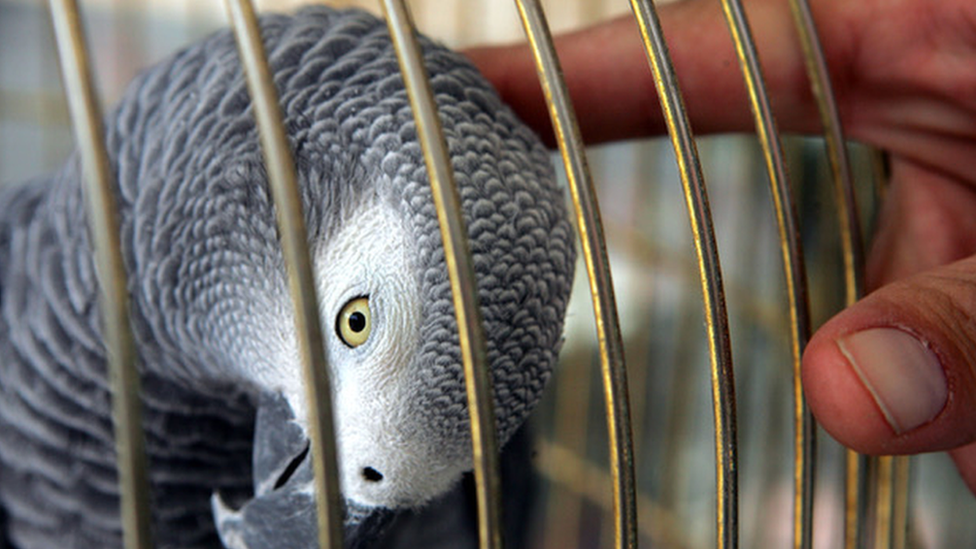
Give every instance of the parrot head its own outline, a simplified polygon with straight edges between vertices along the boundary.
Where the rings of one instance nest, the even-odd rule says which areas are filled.
[[[333,393],[340,478],[348,536],[365,535],[391,511],[421,506],[449,490],[471,466],[471,435],[457,327],[436,213],[410,106],[384,22],[366,13],[314,7],[290,16],[264,16],[261,27],[296,163],[305,212]],[[136,317],[145,364],[167,378],[219,397],[227,386],[243,387],[256,408],[251,498],[229,502],[215,493],[212,504],[218,532],[227,547],[307,547],[316,539],[305,391],[284,267],[252,109],[232,36],[225,30],[140,75],[121,103],[107,133],[121,188]],[[523,422],[539,398],[556,360],[575,259],[573,230],[546,150],[463,57],[425,39],[423,49],[462,201],[482,309],[499,439],[504,443]]]

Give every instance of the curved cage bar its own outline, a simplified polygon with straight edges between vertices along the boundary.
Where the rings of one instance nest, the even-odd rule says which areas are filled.
[[[839,210],[838,214],[844,263],[846,302],[851,305],[863,295],[864,254],[861,225],[859,220],[852,173],[840,116],[834,95],[828,67],[808,0],[789,0],[795,25],[804,55],[805,64],[820,118]]]
[[[895,456],[894,461],[893,508],[891,517],[892,531],[891,549],[907,549],[909,545],[908,536],[909,514],[909,499],[910,479],[912,467],[912,459],[907,456]]]
[[[342,547],[342,535],[335,435],[329,374],[307,235],[291,150],[287,140],[275,89],[251,0],[226,0],[226,5],[245,73],[263,149],[276,215],[293,307],[296,332],[307,394],[311,457],[313,466],[317,510],[318,544],[321,549]]]
[[[470,417],[475,476],[477,489],[479,546],[483,549],[501,548],[501,515],[498,446],[493,405],[491,379],[488,370],[485,339],[472,262],[467,241],[467,234],[460,207],[460,201],[435,104],[410,15],[402,0],[384,0],[382,4],[408,93],[424,155],[441,230],[457,319]]]
[[[848,539],[866,543],[868,539],[874,549],[905,548],[908,542],[908,499],[910,464],[910,456],[861,456],[850,450],[847,458],[852,462],[850,482],[855,482],[864,489],[864,494],[859,494],[856,503],[860,505],[861,523],[852,526]],[[875,149],[873,153],[874,161],[872,165],[873,176],[879,194],[883,196],[887,186],[887,177],[883,153]],[[854,478],[854,463],[863,464],[857,472],[866,477],[866,482]],[[861,239],[860,225],[855,225],[858,231],[852,233],[851,238]],[[857,298],[863,297],[864,291],[862,268],[861,284]],[[856,211],[852,194],[851,202],[843,206]],[[873,513],[873,521],[868,522]],[[855,512],[848,512],[853,517]]]
[[[866,546],[867,540],[868,504],[869,482],[868,476],[869,458],[852,450],[845,450],[845,504],[844,527],[844,549],[854,549]]]
[[[50,7],[62,70],[65,93],[70,111],[84,176],[87,218],[95,256],[96,271],[99,279],[103,337],[106,350],[112,397],[112,418],[114,426],[124,546],[128,549],[148,549],[152,547],[150,502],[147,461],[143,428],[136,350],[130,322],[127,278],[120,240],[115,183],[105,145],[102,117],[92,78],[88,51],[78,5],[75,0],[50,0]]]
[[[881,456],[876,458],[876,476],[872,479],[874,516],[872,527],[873,547],[877,549],[887,549],[892,547],[893,537],[893,512],[895,475],[894,460],[893,456]]]
[[[846,305],[851,305],[863,296],[864,288],[863,274],[864,262],[861,228],[858,216],[853,184],[840,117],[832,91],[828,69],[809,3],[805,0],[790,0],[790,5],[799,37],[809,78],[821,121],[835,191],[844,263]],[[862,480],[865,474],[866,459],[849,450],[846,455],[847,465],[847,494],[845,500],[845,546],[850,549],[864,543],[864,530],[867,519],[867,495],[865,491],[867,484]]]
[[[738,474],[737,424],[731,342],[718,249],[704,180],[690,124],[654,5],[650,0],[632,0],[631,4],[638,22],[650,65],[655,77],[656,88],[677,160],[696,249],[710,352],[716,463],[716,543],[718,548],[733,548],[738,546]]]
[[[794,548],[811,548],[813,503],[815,446],[815,424],[805,401],[801,381],[801,358],[811,333],[808,292],[805,266],[795,203],[786,168],[781,143],[763,78],[755,44],[740,0],[721,0],[746,84],[755,121],[757,134],[763,149],[780,235],[780,244],[786,281],[790,315],[793,368],[794,430]]]
[[[637,516],[632,433],[626,367],[606,246],[596,195],[584,152],[582,139],[542,7],[538,0],[517,0],[520,17],[532,50],[540,82],[543,88],[553,127],[564,163],[576,213],[577,224],[589,281],[600,351],[608,433],[613,497],[615,547],[637,547]]]

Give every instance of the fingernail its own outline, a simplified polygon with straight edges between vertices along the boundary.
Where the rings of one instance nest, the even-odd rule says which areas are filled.
[[[881,410],[885,418],[896,434],[907,432],[932,420],[945,406],[947,399],[947,386],[944,371],[936,355],[924,344],[913,336],[901,330],[890,328],[874,328],[846,336],[838,340],[837,344]]]

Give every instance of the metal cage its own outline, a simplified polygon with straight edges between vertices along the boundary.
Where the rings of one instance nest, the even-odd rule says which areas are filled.
[[[639,26],[671,140],[641,143],[637,152],[584,148],[540,0],[517,0],[514,7],[535,55],[572,198],[591,297],[598,347],[567,351],[537,420],[541,425],[535,467],[549,483],[539,522],[539,545],[546,547],[598,546],[637,547],[640,539],[660,547],[763,545],[769,537],[743,529],[789,528],[778,540],[798,548],[838,546],[842,534],[844,547],[947,547],[976,538],[971,528],[945,517],[938,523],[956,534],[927,541],[910,504],[925,494],[910,496],[908,458],[867,457],[848,452],[841,465],[838,450],[819,433],[803,399],[799,376],[800,357],[816,321],[843,304],[824,296],[843,295],[849,304],[862,294],[863,235],[883,181],[871,151],[845,143],[808,0],[789,1],[824,128],[822,140],[782,138],[771,113],[759,59],[740,0],[721,0],[752,104],[758,139],[695,140],[652,1],[632,0],[630,8]],[[75,0],[49,0],[75,142],[82,154],[90,216],[104,292],[102,300],[112,374],[125,544],[131,549],[152,547],[135,356],[126,310],[125,278],[115,223],[113,183],[102,140],[101,117],[81,13]],[[312,275],[292,163],[250,0],[226,0],[225,8],[244,62],[279,220],[306,374],[321,548],[342,546],[329,384]],[[415,41],[415,26],[403,0],[382,0],[381,5],[395,44],[421,138],[444,240],[461,337],[475,457],[480,548],[501,548],[498,457],[480,316],[458,199],[426,74]],[[670,251],[632,227],[645,223],[631,211],[605,229],[597,202],[598,188],[587,161],[588,154],[599,168],[625,157],[638,179],[661,178],[658,188],[634,182],[627,191],[661,203],[684,196],[691,233],[677,236],[676,242],[694,245],[695,256]],[[744,254],[746,249],[717,235],[763,231],[756,226],[774,219],[776,230],[769,244],[781,266],[763,279],[771,288],[764,301],[730,297],[731,315],[718,252]],[[611,254],[621,246],[661,268],[656,281],[642,280],[636,287],[666,287],[655,299],[670,311],[651,315],[618,314],[610,272]],[[767,191],[743,184],[722,192],[725,212],[748,201],[771,204],[769,220],[713,219],[703,173],[718,162],[746,158],[737,179],[766,181]],[[0,78],[0,128],[10,132],[31,120],[68,118],[52,91],[19,91]],[[788,431],[773,457],[753,450],[737,442],[762,415],[757,395],[775,398],[787,419],[776,424]],[[688,444],[696,451],[711,438],[714,473],[703,473],[714,494],[711,512],[697,499],[679,496],[701,459],[688,460]],[[746,495],[738,476],[782,460],[786,487],[766,481]],[[737,365],[738,386],[733,377],[733,344],[741,346],[735,357],[764,353],[773,366],[762,371]],[[823,238],[804,237],[797,220],[826,201],[830,203],[815,225]],[[672,523],[687,513],[715,519],[707,533],[690,533]],[[662,372],[647,365],[655,351],[664,348],[687,370]],[[693,423],[697,401],[712,403],[710,429]],[[822,537],[814,516],[843,517],[843,526]],[[635,457],[649,445],[662,449],[652,472]],[[0,18],[38,7],[0,2]],[[673,298],[673,286],[693,285],[697,277],[701,291]],[[662,346],[652,333],[666,322],[672,343]],[[653,230],[682,232],[674,218],[654,224]],[[579,10],[601,14],[596,2],[579,2]],[[751,325],[737,330],[729,318],[752,318]],[[626,282],[616,293],[636,291],[625,265]],[[830,179],[829,196],[813,181]],[[740,279],[732,278],[733,293],[744,292]],[[622,328],[617,316],[636,322],[631,329]],[[597,416],[605,417],[605,427],[587,425]],[[603,412],[589,405],[604,394]],[[699,160],[698,142],[712,159]],[[568,10],[570,3],[553,3],[552,10]],[[689,432],[708,433],[688,442]],[[625,342],[631,363],[624,367]]]

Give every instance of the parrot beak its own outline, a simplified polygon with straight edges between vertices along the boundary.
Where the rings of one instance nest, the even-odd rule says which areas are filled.
[[[256,421],[253,460],[254,497],[238,509],[231,508],[217,492],[212,497],[212,508],[218,533],[224,545],[229,549],[317,548],[316,505],[308,438],[301,426],[295,420],[295,414],[282,393],[265,393],[260,396]],[[347,501],[343,510],[345,547],[357,548],[377,539],[392,521],[397,513],[389,509],[363,507]]]

